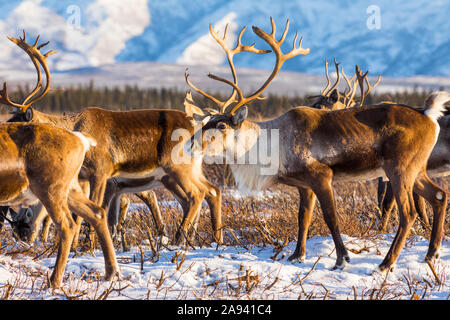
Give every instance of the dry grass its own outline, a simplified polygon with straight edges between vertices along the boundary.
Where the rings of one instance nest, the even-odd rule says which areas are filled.
[[[232,197],[231,188],[223,188],[222,215],[225,234],[225,243],[229,245],[247,246],[274,245],[285,242],[286,238],[290,241],[296,240],[298,231],[297,218],[299,203],[299,195],[295,188],[280,185],[268,190],[269,199],[249,196],[240,198]],[[339,183],[335,185],[335,197],[341,232],[353,237],[364,238],[377,234],[377,223],[380,214],[376,202],[376,181],[360,183]],[[131,245],[135,245],[144,239],[148,239],[149,229],[154,230],[153,222],[144,208],[131,213],[126,229],[131,230],[128,238]],[[201,246],[209,246],[213,241],[208,206],[204,204],[201,210],[201,216],[197,231],[194,235],[192,243]],[[181,222],[181,208],[163,205],[163,218],[168,228],[169,237],[174,237],[176,230],[176,226]],[[308,237],[317,236],[329,236],[329,231],[323,219],[319,203],[317,202]],[[418,235],[429,238],[429,231],[424,229],[417,218],[410,236]],[[163,189],[156,189],[158,200],[176,202],[169,192]],[[390,220],[391,232],[395,232],[398,224],[398,215],[395,208]],[[434,179],[444,190],[449,190],[450,178]],[[447,213],[445,228],[445,235],[450,236],[449,207]],[[431,207],[428,207],[428,213],[432,222],[432,214]],[[219,180],[223,178],[222,173],[215,179]],[[227,181],[226,185],[232,185],[232,181]],[[132,200],[138,202],[137,198]]]
[[[223,187],[223,199],[222,208],[225,244],[249,249],[267,246],[273,249],[273,260],[285,259],[287,253],[283,248],[288,242],[297,240],[297,216],[299,204],[299,196],[296,189],[284,186],[277,186],[269,190],[265,198],[251,197],[236,197],[231,187]],[[0,299],[40,299],[44,296],[53,299],[92,299],[127,298],[124,294],[127,284],[115,281],[105,286],[100,279],[98,272],[88,272],[78,277],[66,276],[63,289],[48,293],[46,287],[51,270],[44,270],[18,265],[16,277],[0,287]],[[376,227],[379,214],[376,204],[376,181],[364,183],[340,183],[335,185],[335,197],[341,232],[357,239],[376,240],[379,233]],[[254,274],[251,269],[242,268],[224,276],[225,281],[214,283],[205,283],[203,289],[194,293],[198,299],[272,299],[270,289],[278,283],[275,275]],[[440,290],[447,277],[445,270],[435,270],[426,277],[419,277],[413,274],[403,274],[401,279],[395,282],[383,282],[358,289],[354,288],[347,299],[398,299],[406,296],[412,299],[426,299],[432,291]],[[146,209],[138,208],[130,212],[124,227],[127,246],[141,249],[133,257],[133,261],[142,264],[156,262],[160,259],[161,248],[166,248],[156,235],[154,224]],[[0,254],[14,259],[26,256],[36,261],[55,255],[55,245],[51,236],[49,243],[11,250],[11,246],[17,248],[8,230],[0,234]],[[182,218],[181,209],[171,194],[166,189],[158,188],[156,190],[169,238],[173,239]],[[336,299],[335,294],[322,283],[302,285],[314,268],[309,273],[300,275],[289,284],[285,285],[283,292],[295,292],[300,289],[299,299]],[[211,246],[214,242],[208,208],[205,203],[201,210],[201,216],[197,231],[193,233],[187,249]],[[156,292],[158,297],[163,298],[171,289],[166,280],[171,278],[170,274],[162,273],[159,278],[148,284],[148,294],[140,298],[146,299]],[[329,231],[322,216],[320,205],[317,204],[308,236],[329,236]],[[232,178],[224,168],[219,169],[211,167],[206,170],[216,183],[227,186],[233,186]],[[177,272],[187,272],[192,265],[185,261],[183,255],[174,251],[172,262],[176,267]],[[413,245],[414,235],[418,235],[428,238],[429,234],[417,220],[406,245]],[[88,228],[84,225],[80,239],[80,255],[86,254],[83,250],[88,247]],[[449,190],[450,178],[434,179],[445,190]],[[395,211],[391,216],[391,232],[395,232],[398,222],[398,216]],[[445,227],[445,235],[450,237],[450,224],[448,206]],[[193,290],[180,292],[180,299],[187,299]],[[124,249],[119,239],[114,242],[118,253]],[[139,198],[131,196],[132,202],[139,203]],[[432,219],[430,207],[428,213]],[[32,288],[28,291],[21,288]]]

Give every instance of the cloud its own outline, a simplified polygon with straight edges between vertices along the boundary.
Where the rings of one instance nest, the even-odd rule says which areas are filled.
[[[63,51],[63,55],[54,55],[49,60],[49,64],[53,70],[62,70],[113,63],[117,54],[125,47],[126,41],[137,35],[141,34],[150,22],[150,14],[146,0],[134,0],[130,1],[114,0],[95,0],[85,8],[76,9],[76,5],[68,5],[67,16],[58,15],[54,10],[41,6],[41,0],[27,0],[19,4],[8,16],[4,21],[0,21],[0,30],[2,34],[16,36],[21,35],[21,30],[26,29],[28,42],[32,41],[40,33],[42,41],[52,41],[47,48]],[[18,49],[4,37],[0,42],[3,49],[0,53],[0,63],[7,64],[13,67],[20,67],[27,58],[24,54],[18,53]],[[78,26],[76,21],[84,21]],[[73,17],[78,14],[79,19]]]
[[[186,48],[181,55],[176,61],[178,64],[189,65],[221,65],[226,58],[226,54],[220,46],[211,36],[209,32],[200,37]],[[238,27],[236,23],[234,22],[237,17],[237,13],[231,12],[230,13],[213,25],[214,30],[219,33],[220,38],[223,36],[223,32],[227,23],[229,24],[227,32],[226,44],[230,47],[234,47],[234,44],[237,38],[236,33]]]

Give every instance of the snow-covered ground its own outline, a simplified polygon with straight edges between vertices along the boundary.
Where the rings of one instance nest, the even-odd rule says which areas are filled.
[[[290,242],[273,260],[274,248],[270,246],[245,248],[214,245],[184,252],[178,247],[169,247],[160,250],[160,257],[155,257],[148,246],[141,246],[142,252],[136,247],[127,252],[117,254],[121,272],[121,281],[109,282],[95,280],[105,271],[101,252],[74,257],[71,253],[67,266],[63,290],[40,290],[46,273],[50,273],[55,260],[54,256],[33,261],[32,257],[0,254],[0,294],[4,294],[9,283],[15,287],[13,297],[23,299],[61,299],[68,298],[91,299],[106,297],[110,299],[299,299],[306,299],[359,299],[363,298],[404,299],[416,298],[435,299],[449,299],[450,295],[450,243],[449,238],[443,241],[441,256],[433,266],[439,280],[424,260],[429,241],[420,237],[411,237],[402,251],[393,271],[386,277],[372,272],[382,260],[393,240],[394,234],[387,234],[362,240],[343,235],[344,242],[350,251],[351,262],[343,270],[331,271],[335,261],[334,245],[331,237],[314,237],[307,240],[307,257],[305,263],[291,263],[286,260],[295,247],[295,242]]]

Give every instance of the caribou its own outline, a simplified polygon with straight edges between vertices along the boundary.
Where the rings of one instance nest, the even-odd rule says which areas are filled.
[[[172,149],[178,143],[172,139],[173,131],[180,128],[193,132],[192,120],[183,111],[152,109],[148,110],[112,111],[94,107],[86,108],[80,112],[68,116],[52,115],[40,112],[31,106],[31,102],[37,101],[50,91],[50,72],[46,61],[48,56],[54,53],[52,50],[43,55],[39,50],[50,42],[38,45],[39,35],[33,45],[27,44],[25,30],[22,38],[7,37],[28,54],[37,72],[37,85],[21,104],[11,101],[8,96],[6,82],[1,93],[3,98],[0,102],[13,108],[13,115],[7,122],[48,123],[71,131],[76,130],[92,137],[101,143],[87,152],[79,178],[88,181],[90,186],[90,199],[95,203],[105,208],[125,191],[120,189],[113,193],[108,193],[109,198],[104,197],[108,180],[112,178],[120,184],[126,184],[126,193],[134,193],[148,190],[161,185],[170,190],[181,204],[184,214],[174,242],[181,243],[186,241],[187,233],[199,211],[202,202],[205,197],[211,211],[211,218],[215,240],[220,244],[223,239],[221,225],[221,191],[204,177],[202,170],[202,159],[198,159],[195,163],[177,163],[171,155]],[[117,212],[108,212],[108,220],[112,226],[117,220]],[[47,82],[43,86],[41,76],[41,66],[44,70]],[[38,96],[30,100],[40,90]]]
[[[336,81],[330,89],[331,82],[328,73],[328,62],[325,60],[325,69],[327,81],[327,86],[322,90],[320,95],[310,97],[316,99],[310,107],[328,110],[338,110],[355,106],[363,106],[365,99],[374,87],[380,83],[381,75],[379,75],[375,83],[371,84],[367,77],[369,72],[368,70],[363,74],[357,65],[355,67],[355,74],[349,79],[344,72],[343,67],[341,67],[341,72],[348,86],[342,95],[337,89],[340,80],[339,73],[339,64],[335,59],[335,64],[337,75]],[[427,172],[430,177],[440,177],[450,175],[450,159],[448,156],[450,148],[450,117],[447,110],[446,115],[438,120],[440,129],[438,139],[429,158],[427,165]],[[381,214],[381,219],[378,227],[380,231],[386,231],[389,218],[394,206],[395,199],[389,182],[379,178],[377,192],[378,204]],[[426,210],[424,199],[414,192],[413,194],[415,206],[421,221],[426,228],[430,228],[430,225]],[[360,101],[358,102],[353,99],[357,84],[360,89]],[[428,99],[434,99],[432,94]],[[432,102],[425,102],[426,105]]]
[[[331,111],[321,110],[304,106],[294,108],[272,120],[258,122],[247,120],[248,104],[259,98],[277,74],[285,61],[299,55],[307,55],[311,50],[302,48],[302,37],[297,45],[297,33],[291,51],[284,53],[281,49],[289,28],[289,19],[280,40],[276,39],[276,25],[271,17],[272,33],[268,33],[253,25],[253,32],[271,47],[276,59],[272,72],[262,86],[248,96],[244,96],[233,73],[234,82],[210,73],[208,77],[231,86],[238,99],[227,109],[219,104],[219,111],[211,112],[198,103],[197,118],[203,119],[202,126],[185,146],[196,154],[202,152],[205,157],[218,157],[229,164],[238,186],[253,190],[266,188],[277,183],[298,187],[301,199],[298,217],[299,229],[297,247],[288,260],[302,262],[305,258],[305,245],[313,207],[317,197],[320,203],[325,221],[330,231],[336,247],[336,263],[333,269],[342,269],[350,259],[340,234],[336,212],[332,185],[333,181],[357,181],[374,179],[381,176],[390,181],[400,211],[400,225],[389,251],[378,267],[379,272],[388,272],[398,257],[417,214],[413,199],[413,191],[421,195],[433,206],[434,222],[426,259],[432,260],[437,256],[442,240],[447,194],[431,181],[426,172],[426,164],[439,134],[439,126],[437,122],[444,108],[443,103],[450,99],[450,94],[446,92],[434,92],[421,111],[402,104],[389,103]],[[256,149],[269,147],[274,146],[278,148],[273,158],[277,165],[276,170],[265,170],[268,164],[260,159],[253,163],[247,160],[258,153]],[[211,96],[187,82],[194,90],[214,102]]]
[[[61,284],[70,249],[70,245],[76,229],[75,222],[70,213],[72,212],[89,222],[95,230],[104,254],[105,266],[105,279],[110,280],[119,273],[113,245],[108,230],[106,212],[90,200],[84,195],[78,182],[78,175],[83,163],[86,152],[96,144],[95,140],[78,132],[73,132],[48,124],[38,124],[10,123],[0,125],[0,147],[2,151],[0,155],[0,204],[4,206],[25,205],[32,205],[39,201],[43,204],[56,226],[59,235],[58,246],[58,252],[54,269],[51,276],[49,285],[54,288],[59,287]],[[7,99],[3,90],[0,99]]]
[[[37,239],[40,229],[40,236],[39,240],[44,243],[47,242],[50,230],[51,220],[45,208],[40,202],[36,204],[28,207],[20,207],[17,211],[12,208],[6,207],[1,207],[0,215],[1,223],[6,218],[11,225],[13,236],[19,240],[28,243],[32,243]],[[140,192],[135,194],[150,210],[158,235],[163,242],[167,242],[167,233],[157,201],[155,193],[152,190]],[[111,201],[107,211],[114,213],[118,212],[118,220],[113,222],[108,221],[109,227],[113,226],[113,241],[122,233],[122,239],[125,231],[122,227],[124,223],[130,201],[129,197],[123,196],[115,198],[120,202]],[[79,217],[74,217],[77,227],[77,231],[72,242],[71,251],[77,252],[78,247],[78,238],[82,221]],[[80,185],[88,198],[89,195],[89,183],[85,180],[81,180]],[[114,182],[108,182],[107,190],[116,190],[109,186]],[[11,219],[7,218],[8,208]],[[92,237],[90,237],[89,241],[92,241]]]
[[[427,172],[430,177],[442,177],[450,175],[450,159],[449,155],[450,149],[450,115],[447,115],[437,120],[440,127],[439,136],[427,163]],[[379,179],[378,184],[377,197],[378,195],[378,205],[381,212],[381,221],[379,225],[379,231],[386,231],[387,227],[391,213],[392,213],[395,201],[390,183]],[[430,225],[424,200],[421,196],[414,192],[414,202],[417,211],[425,228],[430,228]],[[431,102],[427,101],[426,104]]]

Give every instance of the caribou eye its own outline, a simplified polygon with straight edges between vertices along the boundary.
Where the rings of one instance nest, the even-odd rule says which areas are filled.
[[[227,125],[223,122],[219,122],[216,127],[216,128],[220,130],[224,130],[227,129]]]

